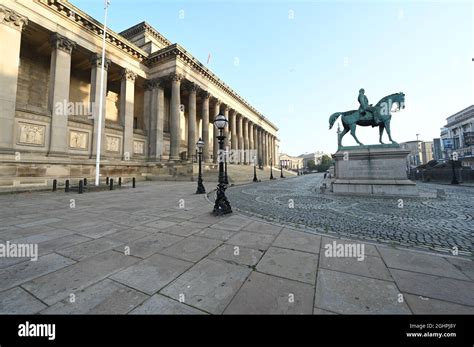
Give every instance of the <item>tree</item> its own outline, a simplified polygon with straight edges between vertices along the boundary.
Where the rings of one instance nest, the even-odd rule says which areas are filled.
[[[316,165],[314,160],[309,160],[307,163],[307,167],[309,171],[317,170],[318,168],[318,166]]]
[[[328,170],[331,166],[333,162],[333,160],[327,155],[323,155],[321,159],[321,162],[317,167],[318,172],[324,172]]]

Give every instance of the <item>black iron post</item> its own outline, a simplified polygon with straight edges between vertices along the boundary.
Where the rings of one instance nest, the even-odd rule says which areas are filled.
[[[202,175],[202,149],[204,145],[204,143],[201,138],[200,138],[196,145],[198,149],[198,166],[199,164],[198,172],[198,184],[196,194],[205,194],[206,192],[205,188],[203,184]]]
[[[118,186],[121,186],[122,184],[122,179],[123,178],[119,177],[118,184]]]
[[[136,180],[134,176],[132,179],[132,188],[136,188]]]
[[[79,182],[78,194],[83,194],[83,182],[81,179]]]
[[[459,183],[456,176],[454,164],[455,164],[454,157],[453,153],[451,156],[452,170],[452,179],[451,183],[452,185],[456,185],[459,184]]]
[[[270,180],[274,180],[275,178],[273,176],[273,165],[272,158],[270,158]]]
[[[112,190],[113,190],[113,182],[114,182],[112,178],[109,180],[109,185],[110,185],[109,189]]]
[[[229,184],[228,180],[227,169],[227,148],[224,153],[224,182],[227,186]]]
[[[281,173],[280,178],[284,178],[283,171],[283,162],[280,160]]]
[[[256,156],[254,156],[254,175],[253,182],[258,182],[256,167]]]
[[[225,194],[225,191],[227,187],[225,183],[224,170],[224,160],[220,159],[219,162],[219,182],[217,187],[216,198],[213,213],[216,215],[223,215],[227,214],[232,213],[231,206]],[[220,114],[215,118],[214,124],[219,130],[219,135],[217,137],[219,144],[219,150],[221,154],[224,149],[224,139],[226,138],[223,134],[223,130],[227,125],[227,120],[224,115]]]
[[[67,180],[65,182],[65,192],[69,192],[69,186],[70,182],[71,181]]]
[[[84,178],[83,183],[84,181],[84,186],[87,186],[87,178]]]
[[[57,188],[57,181],[55,178],[53,181],[53,186],[52,191],[55,192],[56,192]]]

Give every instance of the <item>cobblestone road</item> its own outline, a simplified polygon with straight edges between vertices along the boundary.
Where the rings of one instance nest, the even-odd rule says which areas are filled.
[[[287,179],[235,187],[228,189],[228,195],[233,206],[245,214],[255,215],[265,219],[316,232],[385,243],[391,243],[409,247],[428,249],[441,252],[451,252],[457,248],[460,254],[472,256],[474,233],[473,211],[474,205],[474,188],[468,187],[417,183],[421,198],[403,198],[402,206],[398,198],[379,197],[337,196],[327,192],[322,194],[319,188],[324,181],[322,175],[315,174]],[[436,198],[436,189],[445,189],[446,199]]]

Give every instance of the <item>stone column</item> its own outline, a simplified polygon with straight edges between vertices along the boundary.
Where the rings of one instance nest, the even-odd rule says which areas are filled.
[[[144,90],[143,110],[144,120],[144,129],[148,137],[147,145],[148,146],[144,153],[147,157],[151,157],[151,140],[150,142],[151,134],[151,112],[152,90],[152,85],[151,81],[145,81],[143,86]]]
[[[219,133],[219,131],[214,125],[214,119],[216,118],[220,111],[220,105],[221,103],[219,99],[215,98],[214,105],[214,107],[212,115],[212,120],[213,128],[212,126],[213,132],[213,163],[217,163],[218,155],[218,142],[217,137]]]
[[[237,133],[238,141],[238,156],[237,154],[238,159],[238,163],[241,164],[243,161],[243,157],[242,153],[244,149],[243,134],[243,117],[242,115],[238,115],[237,118],[237,129],[238,135]]]
[[[263,129],[262,131],[262,151],[263,165],[266,166],[267,166],[267,152],[266,133]]]
[[[243,158],[244,164],[248,164],[250,162],[248,157],[249,145],[248,123],[248,120],[249,119],[245,118],[243,120],[243,135],[244,153]]]
[[[249,145],[249,164],[253,163],[252,162],[253,155],[252,152],[254,148],[253,133],[253,123],[250,121],[248,121],[248,127]]]
[[[188,87],[189,94],[188,105],[188,131],[187,146],[187,150],[188,160],[192,160],[192,156],[195,152],[197,139],[196,120],[196,96],[199,89],[198,85],[192,82]]]
[[[102,114],[101,131],[101,156],[105,154],[107,145],[106,142],[105,130],[106,110],[107,80],[107,71],[111,61],[107,59],[105,61],[105,66],[102,68],[102,57],[95,53],[91,58],[92,69],[91,70],[91,89],[90,100],[93,106],[92,107],[94,123],[94,134],[92,144],[92,152],[91,159],[97,155],[97,141],[99,122],[100,91],[100,89],[102,72],[105,79],[104,80]]]
[[[28,24],[28,19],[21,15],[2,5],[0,7],[0,69],[0,153],[12,153],[14,145],[13,134],[15,133],[14,124],[19,66],[21,37],[22,29]]]
[[[231,148],[234,152],[233,154],[234,160],[237,160],[236,155],[236,151],[238,148],[237,129],[236,112],[235,110],[231,110],[230,115],[231,139]]]
[[[151,90],[150,97],[150,118],[149,122],[150,124],[149,139],[150,147],[149,158],[153,161],[161,161],[164,150],[163,136],[164,126],[164,88],[166,80],[159,78],[148,81],[148,86]]]
[[[133,147],[134,104],[135,88],[135,82],[137,74],[130,70],[126,69],[122,72],[121,81],[120,106],[120,115],[121,123],[124,127],[123,138],[123,157],[126,161],[133,157],[134,150]]]
[[[76,43],[57,33],[53,33],[50,38],[52,49],[50,68],[50,90],[48,104],[51,114],[50,139],[48,155],[57,156],[66,156],[68,149],[68,109],[67,104],[69,101],[70,77],[71,69],[71,55]]]
[[[262,146],[262,139],[261,128],[259,127],[257,127],[257,142],[258,146],[257,151],[258,153],[257,157],[258,165],[263,165],[263,158],[262,153],[263,155]]]
[[[180,123],[180,112],[181,98],[180,94],[182,75],[177,73],[170,74],[171,82],[171,91],[170,114],[170,161],[176,161],[180,159],[179,153],[180,149],[181,140]]]
[[[258,149],[257,131],[257,125],[253,123],[252,126],[253,146],[254,154],[258,161],[258,154],[257,147]],[[258,165],[258,162],[257,163]]]
[[[205,162],[209,162],[210,141],[209,130],[209,103],[210,93],[204,90],[200,94],[202,101],[202,140],[204,141],[203,154],[203,159]]]

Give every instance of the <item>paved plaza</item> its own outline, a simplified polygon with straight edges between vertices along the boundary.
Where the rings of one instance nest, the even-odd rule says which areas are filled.
[[[463,253],[472,252],[472,192],[471,188],[441,186],[446,190],[446,200],[435,198],[436,185],[421,185],[424,197],[420,199],[405,199],[403,208],[397,208],[397,200],[338,197],[318,192],[322,176],[312,175],[283,180],[236,186],[227,191],[235,212],[231,215],[217,218],[211,214],[212,204],[205,195],[195,195],[196,182],[142,182],[135,188],[82,194],[42,192],[0,195],[0,243],[38,244],[39,258],[36,262],[25,258],[0,258],[0,314],[239,314],[244,313],[267,314],[373,314],[474,313],[474,266],[469,257],[442,252],[425,252],[398,246],[405,239],[407,246],[438,245],[444,249],[456,244]],[[374,240],[390,240],[389,244],[364,241],[364,258],[327,256],[326,245],[360,243],[349,239],[367,239],[372,234]],[[270,223],[248,213],[263,214],[274,220]],[[308,230],[298,230],[296,224],[308,224]],[[287,209],[289,199],[294,199],[294,208]],[[209,192],[214,184],[205,182]]]

